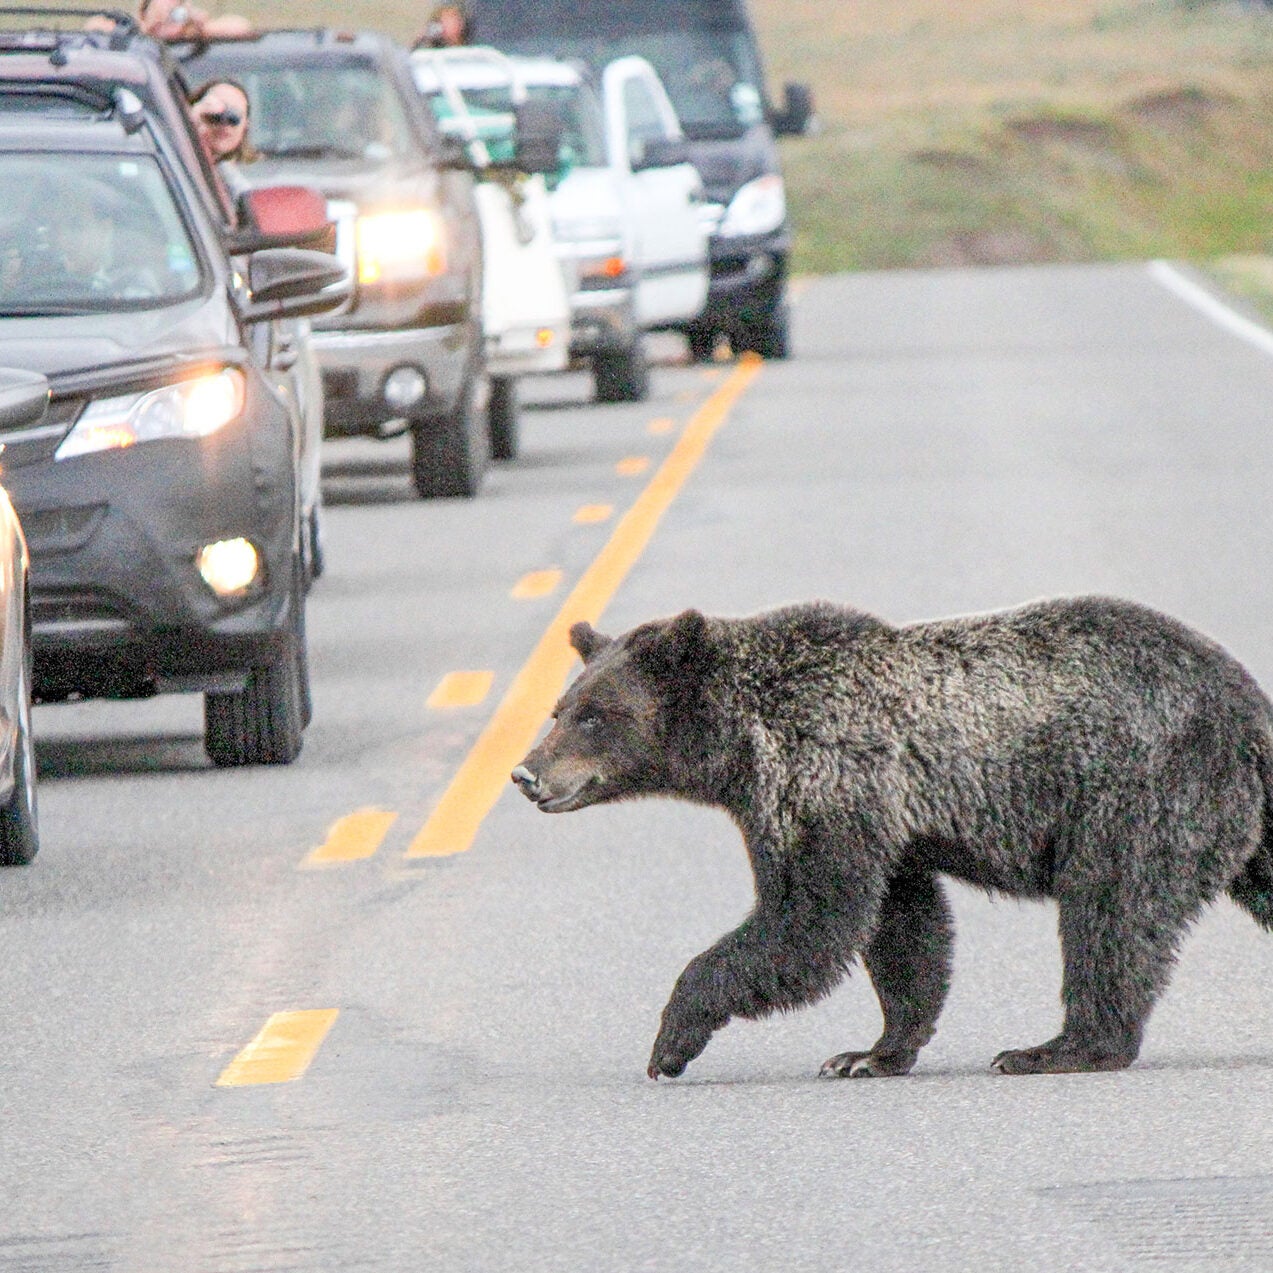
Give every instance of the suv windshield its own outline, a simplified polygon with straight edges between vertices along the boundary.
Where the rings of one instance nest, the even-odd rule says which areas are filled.
[[[687,137],[694,139],[737,136],[763,119],[760,72],[752,42],[745,33],[714,30],[668,30],[608,38],[596,36],[508,39],[499,42],[510,53],[579,59],[599,69],[620,56],[634,54],[646,58],[658,72]]]
[[[275,158],[388,158],[410,156],[418,146],[393,85],[368,61],[265,59],[250,52],[239,59],[232,50],[218,48],[194,59],[194,67],[205,79],[228,75],[243,85],[251,102],[252,146],[263,156]]]
[[[764,118],[762,71],[743,0],[649,0],[617,6],[612,0],[484,0],[474,8],[474,42],[488,43],[508,53],[581,59],[599,71],[616,58],[630,53],[647,58],[661,78],[688,137],[697,139],[737,137]]]
[[[198,259],[171,192],[157,163],[149,157],[93,154],[0,152],[0,189],[6,192],[0,207],[0,314],[17,315],[153,308],[186,299],[198,291],[201,281]]]

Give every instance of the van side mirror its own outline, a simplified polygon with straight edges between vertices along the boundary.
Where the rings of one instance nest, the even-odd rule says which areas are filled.
[[[45,376],[24,370],[0,368],[0,431],[16,430],[36,425],[43,419],[48,406],[50,394],[49,385]]]
[[[689,148],[684,140],[662,137],[641,139],[634,149],[631,164],[633,172],[657,168],[670,167],[690,162]]]
[[[281,185],[250,189],[239,198],[240,229],[226,233],[227,248],[232,254],[250,253],[265,249],[291,247],[330,252],[335,251],[335,225],[328,219],[326,201],[318,192],[306,186]]]
[[[244,322],[252,323],[328,312],[346,302],[352,294],[353,285],[348,269],[329,253],[295,248],[277,248],[258,251],[250,257],[247,270],[250,299],[240,305]]]
[[[550,175],[556,173],[560,166],[564,125],[556,109],[548,102],[529,100],[515,106],[515,157],[513,163],[518,170],[531,174]]]
[[[771,124],[776,134],[795,136],[804,135],[809,129],[813,116],[813,98],[811,88],[805,83],[787,82],[784,86],[784,105],[782,109],[772,113]]]

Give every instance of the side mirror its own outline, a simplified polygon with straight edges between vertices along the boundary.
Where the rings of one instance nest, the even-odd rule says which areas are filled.
[[[325,198],[309,187],[279,185],[248,190],[239,199],[239,209],[242,228],[226,233],[227,249],[234,255],[254,252],[270,248],[298,247],[328,252],[335,251],[335,226],[328,218]]]
[[[440,143],[440,166],[447,169],[472,172],[476,169],[465,140],[452,132],[439,128]]]
[[[16,430],[36,425],[43,419],[48,407],[50,393],[47,379],[41,374],[15,369],[0,369],[0,431]]]
[[[514,166],[519,170],[530,174],[551,175],[559,171],[564,127],[561,117],[551,103],[532,100],[516,105],[515,150]]]
[[[328,253],[295,248],[274,248],[253,253],[248,264],[248,283],[250,299],[240,307],[244,321],[249,323],[326,313],[346,302],[352,294],[352,280],[348,271],[339,261]]]
[[[633,171],[642,171],[654,168],[668,167],[690,162],[689,148],[684,140],[664,138],[647,138],[637,144],[631,164]]]
[[[813,117],[813,98],[811,88],[805,83],[788,82],[784,86],[784,103],[783,110],[772,113],[771,122],[775,132],[779,135],[803,136],[808,130]]]

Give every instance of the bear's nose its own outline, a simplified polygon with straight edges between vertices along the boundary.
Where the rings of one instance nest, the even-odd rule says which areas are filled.
[[[528,797],[534,799],[538,794],[540,786],[538,776],[533,773],[524,765],[519,765],[512,771],[511,779],[523,792]]]

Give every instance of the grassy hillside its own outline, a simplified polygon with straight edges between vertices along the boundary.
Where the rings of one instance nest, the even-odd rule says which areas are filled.
[[[774,79],[803,74],[815,87],[823,132],[786,147],[788,174],[799,219],[801,265],[807,269],[1094,259],[1159,255],[1190,258],[1263,251],[1269,242],[1273,191],[1273,12],[1251,6],[1146,0],[1115,3],[1069,0],[870,0],[833,8],[815,0],[791,0],[784,6],[760,5]]]
[[[813,272],[843,269],[1162,256],[1199,259],[1263,253],[1269,245],[1273,178],[1273,11],[1254,3],[1159,0],[752,0],[774,89],[786,78],[812,83],[821,127],[815,136],[783,142],[797,241],[797,269]],[[421,27],[429,6],[400,0],[223,0],[260,21],[378,26],[405,40]]]

